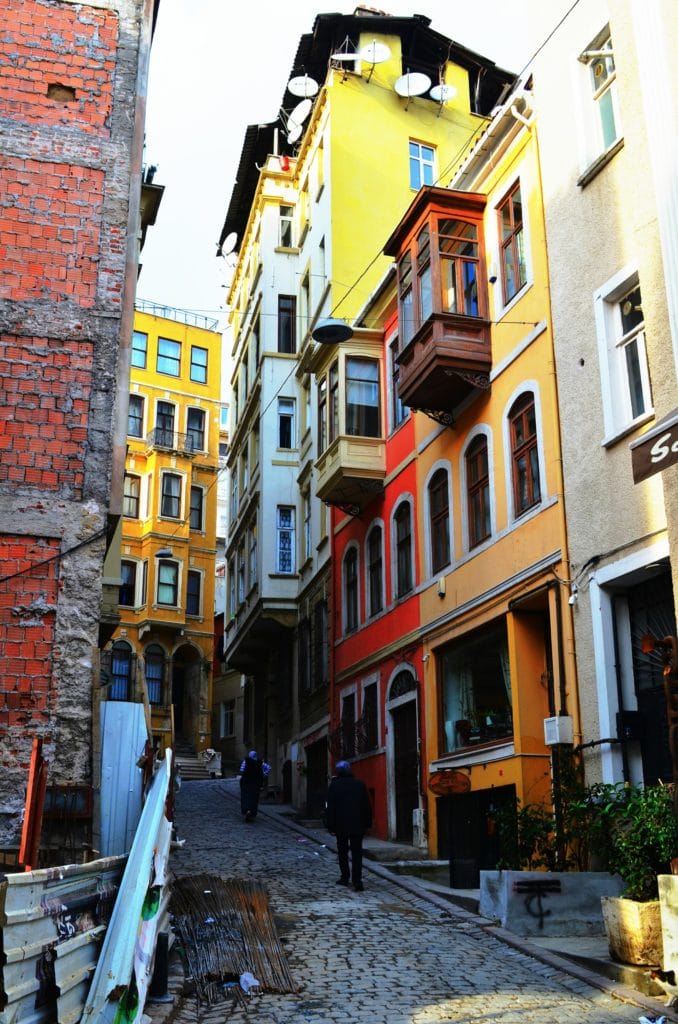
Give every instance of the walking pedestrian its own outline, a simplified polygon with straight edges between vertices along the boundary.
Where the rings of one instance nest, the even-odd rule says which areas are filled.
[[[258,809],[260,794],[266,778],[271,773],[271,766],[265,761],[259,759],[256,750],[251,750],[241,764],[240,771],[241,809],[245,822],[250,823],[255,820]]]
[[[364,834],[372,826],[372,811],[368,791],[363,781],[354,777],[350,764],[346,761],[339,761],[336,766],[336,775],[330,782],[327,798],[327,826],[329,833],[336,836],[338,860],[341,875],[336,884],[347,886],[351,880],[355,891],[363,891],[362,872],[362,847]]]

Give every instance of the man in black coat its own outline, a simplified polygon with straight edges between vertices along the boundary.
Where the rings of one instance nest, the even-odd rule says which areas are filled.
[[[255,820],[258,808],[260,793],[266,778],[271,773],[271,766],[258,758],[256,751],[252,750],[242,762],[240,768],[241,809],[245,822],[250,823]]]
[[[362,874],[362,846],[364,833],[372,826],[372,811],[368,792],[365,783],[353,776],[350,764],[346,761],[340,761],[336,766],[336,775],[330,782],[327,798],[327,826],[330,833],[336,836],[338,858],[341,875],[336,884],[347,886],[352,879],[355,891],[363,891]],[[351,871],[349,867],[349,847],[351,855]]]

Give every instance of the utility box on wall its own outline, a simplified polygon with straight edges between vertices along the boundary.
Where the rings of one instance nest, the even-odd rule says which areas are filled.
[[[549,746],[560,744],[573,744],[573,724],[571,716],[555,716],[544,719],[544,740],[546,745]]]

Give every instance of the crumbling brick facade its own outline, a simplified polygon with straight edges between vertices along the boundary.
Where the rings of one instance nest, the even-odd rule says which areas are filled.
[[[0,848],[17,846],[33,736],[41,736],[49,764],[48,785],[92,786],[92,729],[104,557],[120,508],[125,431],[124,422],[137,261],[138,197],[140,187],[145,83],[151,27],[158,0],[5,0],[0,38],[0,318]]]

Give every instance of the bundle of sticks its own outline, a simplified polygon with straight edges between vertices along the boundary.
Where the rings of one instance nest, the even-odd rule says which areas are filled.
[[[233,985],[248,971],[257,980],[259,991],[293,993],[297,991],[286,960],[269,907],[266,891],[260,884],[245,879],[227,878],[204,873],[176,878],[173,883],[170,909],[173,916],[173,926],[184,953],[187,973],[199,1003],[212,1006],[219,998],[243,1000],[244,994],[239,984]]]

